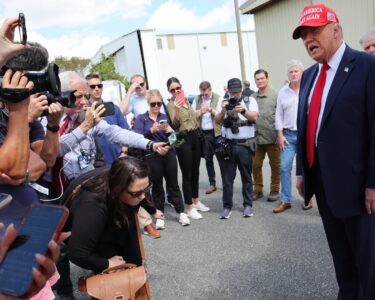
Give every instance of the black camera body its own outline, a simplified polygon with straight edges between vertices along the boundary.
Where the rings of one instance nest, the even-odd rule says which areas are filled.
[[[4,89],[0,89],[0,96],[4,99],[9,102],[18,102],[26,98],[31,94],[42,92],[48,92],[55,97],[61,97],[61,85],[59,77],[59,67],[54,63],[49,63],[45,69],[41,71],[25,71],[24,74],[28,79],[28,80],[33,81],[34,85],[33,89],[32,89],[26,93],[25,92],[26,89],[22,89],[26,97],[19,99],[22,97],[17,97],[17,90]],[[9,69],[6,65],[1,68],[0,73],[0,85],[2,85],[2,79],[5,73]],[[11,96],[11,94],[15,94],[14,100]]]
[[[230,128],[232,133],[234,134],[238,134],[239,132],[239,120],[238,113],[234,112],[230,110],[231,111],[227,111],[227,114],[223,121],[223,126],[226,128]]]
[[[72,108],[76,108],[75,101],[76,103],[76,96],[73,94],[77,91],[75,90],[67,90],[58,95],[53,94],[48,91],[44,93],[43,94],[47,97],[48,105],[49,106],[53,103],[60,103],[63,107]],[[42,115],[42,116],[46,116],[48,115],[48,111],[44,111]]]
[[[230,145],[226,139],[224,138],[220,138],[218,142],[218,146],[215,150],[216,153],[220,155],[225,160],[226,160],[230,159],[231,155],[231,149]]]
[[[234,97],[232,97],[228,99],[228,103],[225,107],[227,111],[233,110],[234,107],[240,104],[241,100],[241,99],[242,98],[238,99]]]

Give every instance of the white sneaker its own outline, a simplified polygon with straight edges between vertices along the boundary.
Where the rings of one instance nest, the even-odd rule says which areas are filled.
[[[196,220],[201,219],[203,218],[201,214],[196,210],[197,209],[193,207],[187,214],[189,218],[194,219]]]
[[[186,213],[180,213],[179,218],[179,222],[182,226],[186,226],[190,225],[190,221]]]
[[[165,221],[161,219],[157,219],[155,225],[156,229],[160,230],[165,229]]]
[[[196,209],[197,210],[203,212],[204,212],[210,211],[210,208],[203,204],[203,203],[199,201],[196,205],[195,203],[194,206]]]

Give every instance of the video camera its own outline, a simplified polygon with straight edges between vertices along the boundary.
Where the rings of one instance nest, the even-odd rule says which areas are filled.
[[[49,106],[52,103],[56,102],[60,103],[63,107],[75,108],[75,104],[76,98],[74,94],[75,91],[69,90],[61,93],[61,85],[60,80],[58,75],[59,71],[59,67],[54,63],[49,63],[45,69],[41,71],[27,71],[23,74],[29,79],[27,80],[33,81],[34,85],[33,89],[30,90],[26,89],[0,89],[0,97],[6,101],[16,103],[25,99],[31,94],[42,92],[47,96],[48,104]],[[1,87],[3,77],[8,68],[7,66],[3,66],[0,71],[0,85]]]
[[[228,103],[225,107],[227,111],[233,110],[234,107],[240,104],[240,103],[242,99],[243,98],[238,99],[234,97],[232,97],[228,99]]]

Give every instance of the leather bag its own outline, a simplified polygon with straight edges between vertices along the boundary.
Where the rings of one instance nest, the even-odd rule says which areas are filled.
[[[137,213],[135,213],[136,226],[140,250],[143,262],[142,266],[137,266],[134,264],[124,264],[104,270],[101,274],[84,277],[79,278],[78,287],[81,292],[85,292],[95,299],[106,300],[151,300],[149,285],[147,279],[147,274],[145,266],[145,257],[143,241],[141,236]]]

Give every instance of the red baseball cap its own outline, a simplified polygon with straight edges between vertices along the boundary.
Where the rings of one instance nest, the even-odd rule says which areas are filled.
[[[318,27],[323,26],[327,24],[334,23],[339,23],[338,18],[334,10],[322,4],[313,5],[305,6],[302,12],[298,21],[298,25],[293,32],[293,39],[297,39],[300,38],[301,30],[305,27]]]

